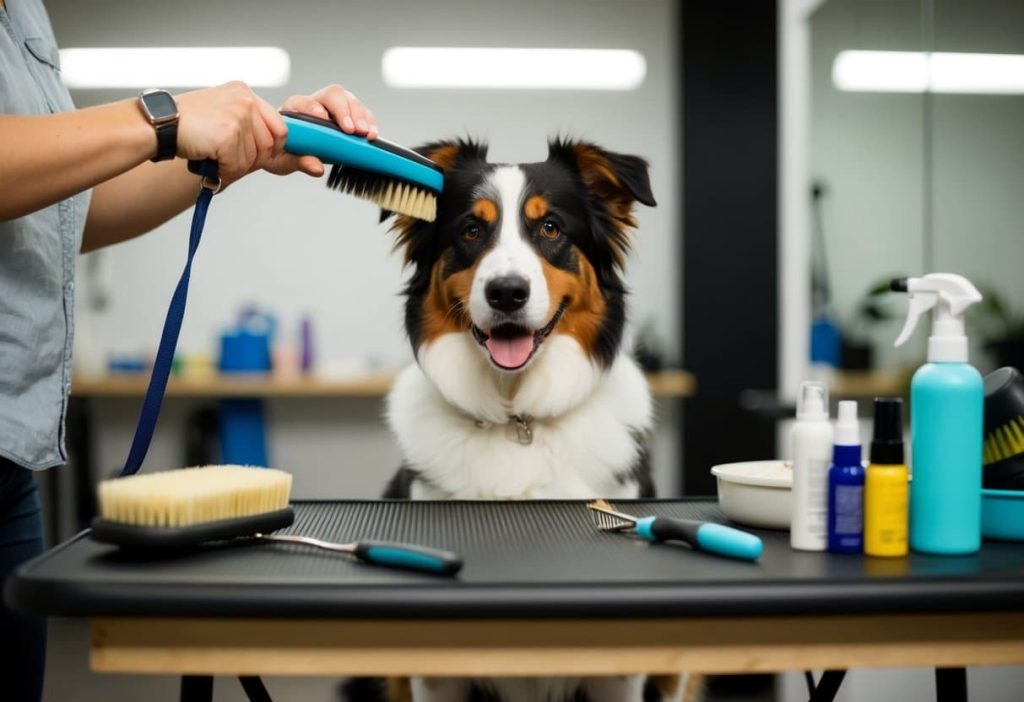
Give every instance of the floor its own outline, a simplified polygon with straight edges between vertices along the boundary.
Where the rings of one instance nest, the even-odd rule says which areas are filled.
[[[87,623],[80,620],[50,619],[46,684],[44,692],[44,702],[118,702],[122,700],[145,700],[149,702],[175,702],[178,698],[179,680],[171,677],[97,674],[90,672],[88,664],[89,630]],[[275,702],[336,702],[335,692],[338,679],[269,677],[263,680]],[[708,702],[770,702],[774,699],[770,676],[759,676],[749,679],[714,680],[709,691]],[[248,702],[237,679],[220,678],[215,681],[214,702]]]

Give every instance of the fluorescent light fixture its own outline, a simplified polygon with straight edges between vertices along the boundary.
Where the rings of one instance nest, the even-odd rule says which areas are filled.
[[[67,48],[60,51],[62,77],[68,88],[90,88],[203,87],[221,84],[233,80],[240,80],[254,87],[277,87],[286,84],[290,76],[290,60],[287,51],[277,47],[163,47],[125,48]]]
[[[832,78],[834,86],[843,91],[919,93],[925,92],[971,94],[1024,94],[1024,55],[1010,54],[981,54],[969,53],[878,51],[847,50],[839,53],[832,66]]]
[[[382,56],[382,75],[387,86],[402,88],[520,89],[634,90],[643,83],[646,73],[646,61],[641,53],[631,50],[607,49],[473,48],[438,47],[391,47]]]

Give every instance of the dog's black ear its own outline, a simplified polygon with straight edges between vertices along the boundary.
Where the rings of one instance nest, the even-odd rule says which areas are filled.
[[[607,202],[631,206],[634,201],[649,206],[656,206],[650,183],[648,172],[649,164],[643,158],[608,151],[592,143],[559,138],[549,141],[549,160],[558,160],[574,168],[588,191]]]
[[[471,138],[460,138],[451,140],[445,140],[429,143],[415,148],[414,151],[430,159],[444,170],[448,171],[465,161],[486,161],[488,147],[486,143],[476,141]]]
[[[574,171],[579,177],[591,204],[592,217],[591,230],[594,237],[594,247],[589,254],[602,273],[610,273],[623,267],[630,244],[630,230],[638,226],[632,210],[636,201],[652,207],[656,205],[651,188],[648,173],[648,163],[640,157],[615,153],[604,149],[592,143],[562,139],[549,140],[549,161],[557,161]]]

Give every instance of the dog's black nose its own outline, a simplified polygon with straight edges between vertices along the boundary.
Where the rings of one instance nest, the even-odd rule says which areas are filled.
[[[485,290],[485,295],[489,304],[493,309],[508,313],[521,309],[526,303],[529,298],[530,290],[529,282],[521,276],[511,275],[494,279],[487,283]]]

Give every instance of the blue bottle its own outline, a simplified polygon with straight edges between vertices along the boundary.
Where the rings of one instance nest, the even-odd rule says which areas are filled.
[[[945,555],[975,554],[980,548],[981,534],[980,526],[982,471],[984,387],[980,373],[968,363],[968,341],[965,334],[963,316],[968,307],[983,298],[967,279],[955,274],[930,274],[922,277],[893,281],[893,290],[911,293],[911,302],[907,322],[895,345],[903,344],[913,332],[917,322],[926,310],[933,313],[932,333],[928,341],[928,362],[915,373],[911,386],[912,473],[910,488],[910,548],[918,552]]]
[[[857,416],[857,403],[853,401],[839,401],[832,466],[828,470],[828,551],[834,553],[863,553],[864,490],[865,473],[861,460],[861,446]]]

